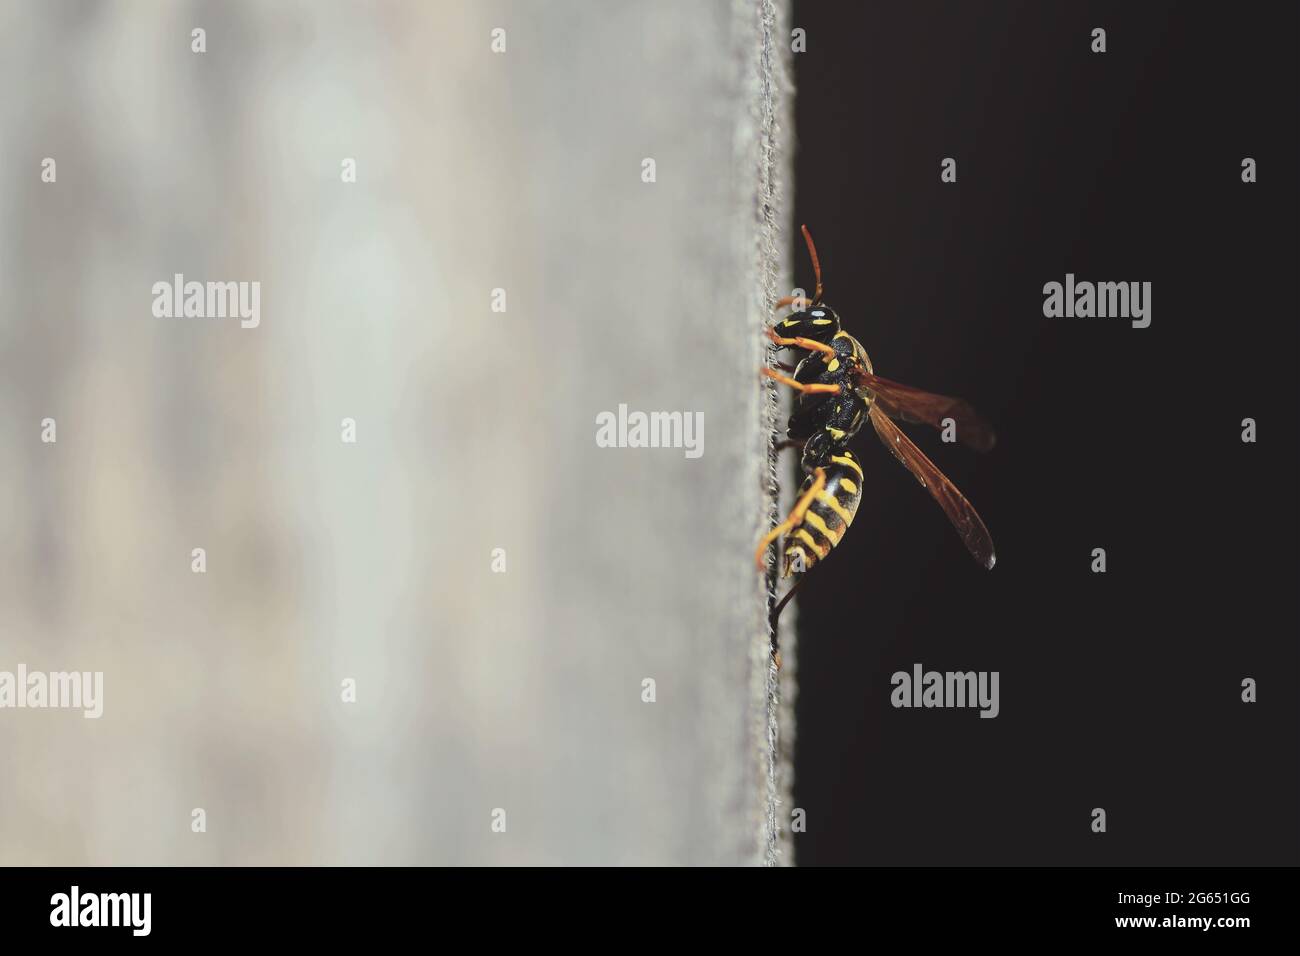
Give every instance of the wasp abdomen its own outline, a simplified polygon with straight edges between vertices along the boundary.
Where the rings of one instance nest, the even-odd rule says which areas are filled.
[[[787,533],[784,543],[785,566],[783,576],[806,571],[820,560],[826,558],[843,537],[855,516],[861,497],[863,475],[859,462],[850,450],[841,448],[834,451],[823,468],[826,475],[826,486],[813,497],[801,523]],[[801,497],[815,484],[816,476],[810,473],[799,490]]]

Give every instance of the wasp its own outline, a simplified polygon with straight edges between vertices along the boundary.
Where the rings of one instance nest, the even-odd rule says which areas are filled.
[[[801,228],[814,270],[816,285],[812,299],[792,295],[777,301],[776,310],[792,305],[797,310],[765,332],[776,347],[804,352],[796,367],[777,362],[780,371],[764,366],[761,373],[799,392],[796,408],[788,420],[786,446],[802,447],[801,467],[806,475],[791,513],[760,540],[754,556],[758,569],[765,572],[767,548],[783,536],[784,566],[782,577],[800,576],[772,612],[774,661],[780,667],[776,622],[808,570],[826,558],[848,531],[861,501],[865,475],[860,461],[848,445],[868,419],[880,440],[938,503],[977,562],[988,570],[995,565],[994,547],[988,530],[971,504],[894,422],[923,423],[940,429],[951,423],[960,442],[978,451],[988,451],[995,443],[994,431],[961,399],[928,393],[875,375],[870,359],[859,341],[842,329],[839,316],[823,302],[822,274],[814,242],[806,225]]]

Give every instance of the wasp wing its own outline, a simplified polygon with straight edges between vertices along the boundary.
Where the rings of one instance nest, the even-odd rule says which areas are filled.
[[[991,569],[995,562],[994,548],[990,534],[975,510],[959,491],[877,405],[872,405],[869,416],[878,436],[894,455],[930,493],[943,510],[973,556],[985,569]]]
[[[996,437],[992,427],[978,415],[968,403],[961,399],[930,393],[870,374],[860,367],[853,371],[857,386],[870,390],[875,395],[875,405],[891,417],[906,422],[927,424],[942,429],[944,419],[952,418],[958,440],[969,447],[982,452],[990,450],[995,443]]]

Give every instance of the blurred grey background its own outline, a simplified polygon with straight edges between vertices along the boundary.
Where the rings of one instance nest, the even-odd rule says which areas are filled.
[[[0,710],[0,864],[649,864],[773,862],[788,775],[775,776],[763,595],[750,555],[773,505],[767,446],[775,399],[755,378],[765,353],[758,332],[786,268],[779,188],[787,29],[777,4],[761,2],[132,2],[0,2],[0,669],[104,671],[104,717],[54,710]],[[178,273],[188,280],[261,282],[261,326],[244,330],[237,319],[155,318],[151,286]],[[704,413],[704,451],[596,448],[595,415],[631,408]],[[207,573],[191,572],[191,549],[206,548]],[[57,443],[41,443],[42,419],[57,420]],[[356,444],[341,442],[341,419],[356,419]],[[341,182],[343,159],[356,159],[357,183]],[[191,832],[192,809],[206,810],[207,832]],[[206,53],[191,52],[193,28],[206,30]],[[507,572],[492,573],[492,549],[505,549]],[[44,158],[57,161],[57,182],[41,182]],[[506,810],[506,833],[491,831],[493,808]],[[494,288],[506,289],[506,312],[490,310]],[[656,680],[656,702],[642,702],[642,679]],[[340,700],[343,680],[356,680],[356,703]],[[656,160],[656,182],[641,181],[645,157]],[[506,30],[506,52],[490,49],[496,27]]]

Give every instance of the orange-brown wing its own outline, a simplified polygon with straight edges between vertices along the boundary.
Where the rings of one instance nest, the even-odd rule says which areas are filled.
[[[857,368],[854,373],[856,384],[872,391],[875,395],[876,405],[891,417],[907,422],[922,423],[941,429],[944,418],[954,419],[957,440],[980,452],[991,450],[995,442],[995,434],[991,426],[980,417],[968,403],[960,399],[930,393],[867,373],[865,369]]]
[[[894,455],[927,489],[943,510],[976,560],[987,569],[991,569],[995,562],[994,548],[990,534],[975,510],[960,492],[890,419],[877,405],[872,405],[869,415],[878,436]]]

